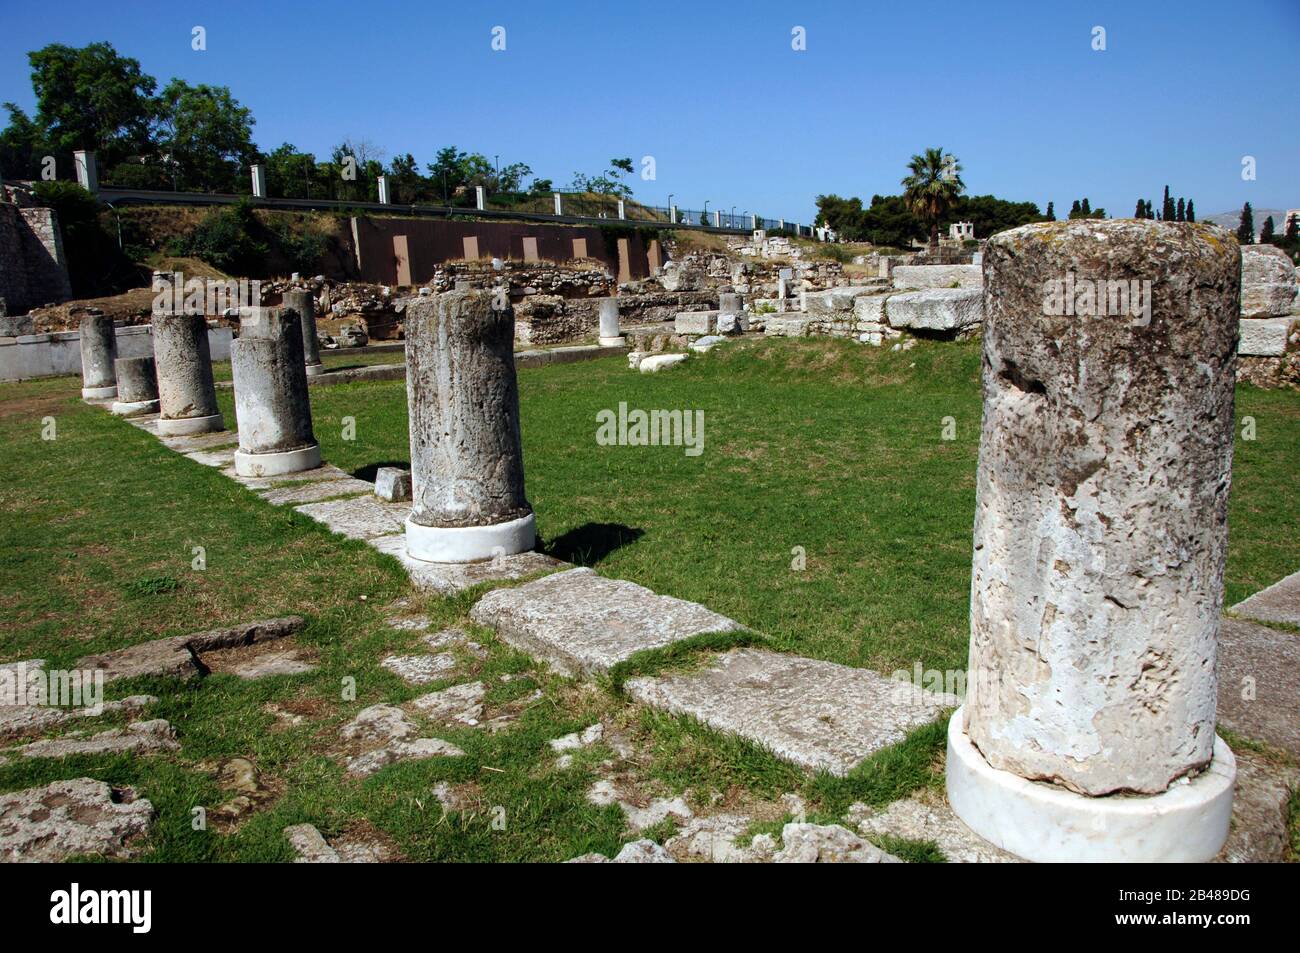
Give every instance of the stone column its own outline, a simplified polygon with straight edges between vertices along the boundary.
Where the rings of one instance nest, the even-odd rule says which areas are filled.
[[[613,347],[622,346],[625,342],[624,336],[620,334],[619,319],[619,310],[617,298],[613,297],[600,299],[599,308],[599,342],[601,346]]]
[[[296,313],[300,321],[306,372],[307,377],[316,376],[324,372],[324,368],[320,358],[314,304],[314,296],[311,291],[302,289],[292,289],[284,293],[283,299],[284,307]]]
[[[529,551],[536,541],[535,518],[525,496],[518,395],[513,354],[514,318],[512,309],[494,310],[491,291],[450,292],[420,299],[408,305],[406,356],[414,506],[406,524],[407,551],[411,557],[432,562],[472,562]]]
[[[111,318],[101,313],[88,313],[81,319],[79,339],[83,377],[82,398],[89,400],[101,400],[117,397],[117,387],[114,363],[117,352],[115,327]]]
[[[297,314],[282,308],[242,308],[239,335],[230,346],[239,447],[235,454],[235,468],[238,475],[256,477],[273,476],[315,468],[321,464],[320,449],[313,432],[302,341],[301,322]]]
[[[178,314],[155,311],[152,316],[152,333],[160,403],[159,436],[178,436],[225,430],[224,420],[217,404],[212,374],[207,325],[203,315]]]
[[[158,389],[154,357],[118,358],[115,362],[117,389],[117,399],[111,408],[112,414],[129,417],[140,416],[158,412],[159,406]]]
[[[966,701],[950,724],[947,781],[950,803],[970,828],[1000,846],[1031,860],[1205,861],[1215,856],[1227,835],[1236,765],[1230,749],[1215,736],[1215,655],[1222,600],[1233,442],[1233,408],[1240,269],[1235,241],[1214,226],[1124,220],[1059,222],[1021,227],[992,237],[986,249],[982,430],[978,470],[971,608],[970,668]]]

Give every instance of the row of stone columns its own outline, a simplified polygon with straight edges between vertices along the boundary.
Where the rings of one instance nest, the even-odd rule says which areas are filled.
[[[984,406],[977,483],[967,698],[949,725],[946,784],[954,811],[978,834],[1019,856],[1037,860],[1208,860],[1227,837],[1235,775],[1234,755],[1215,734],[1215,651],[1221,610],[1232,450],[1240,259],[1235,243],[1213,226],[1127,221],[1077,221],[1028,226],[995,236],[985,249]],[[525,494],[511,308],[495,308],[492,291],[458,290],[418,299],[408,307],[406,352],[413,504],[405,529],[408,555],[432,562],[469,562],[520,553],[535,545],[535,519]],[[307,395],[304,309],[250,309],[232,350],[241,474],[272,475],[319,464]],[[163,420],[210,419],[215,412],[202,323],[168,315],[154,318]],[[1047,300],[1066,281],[1093,289],[1090,307],[1065,316]],[[618,329],[615,301],[601,306],[601,336]],[[103,362],[87,358],[87,389],[104,380]]]

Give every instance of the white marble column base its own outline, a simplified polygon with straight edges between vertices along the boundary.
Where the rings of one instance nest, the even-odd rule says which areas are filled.
[[[1228,835],[1236,773],[1235,757],[1221,738],[1216,737],[1211,764],[1195,778],[1176,781],[1159,795],[1119,795],[1088,797],[1047,782],[1034,782],[990,766],[964,732],[960,707],[949,722],[946,769],[947,796],[952,809],[971,830],[992,844],[1034,862],[1208,862],[1218,854]]]
[[[115,401],[110,408],[112,414],[125,417],[130,417],[156,413],[159,409],[159,403],[157,399],[143,401],[125,402]]]
[[[462,527],[433,527],[415,523],[408,517],[405,523],[406,547],[410,557],[428,562],[443,563],[467,563],[514,555],[531,550],[536,542],[535,515],[530,513],[525,516],[508,522],[482,526]]]
[[[312,469],[320,466],[322,457],[318,443],[290,451],[267,453],[249,453],[236,449],[234,456],[235,471],[238,475],[248,477],[269,477]]]
[[[157,431],[160,436],[185,436],[225,430],[224,420],[222,414],[218,414],[200,417],[170,419],[161,417],[157,422]]]
[[[117,388],[115,384],[110,386],[96,387],[82,387],[81,392],[82,398],[88,400],[102,400],[117,397]]]

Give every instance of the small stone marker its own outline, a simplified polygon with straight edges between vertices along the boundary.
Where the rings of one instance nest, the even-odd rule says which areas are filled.
[[[313,469],[321,464],[320,448],[314,436],[303,352],[301,321],[296,313],[274,308],[246,308],[241,313],[240,336],[232,343],[231,354],[239,446],[234,456],[235,471],[243,476],[266,477]]]
[[[115,372],[115,361],[117,353],[115,327],[111,318],[99,312],[92,312],[83,316],[80,325],[80,346],[83,378],[82,397],[88,400],[104,400],[118,396]]]
[[[225,424],[218,407],[213,379],[206,322],[201,315],[176,314],[156,311],[152,316],[152,331],[160,404],[160,417],[157,423],[157,431],[160,436],[178,436],[225,430]]]
[[[513,351],[514,315],[510,307],[496,308],[492,291],[459,291],[412,301],[407,309],[406,348],[413,508],[405,524],[407,551],[412,558],[439,563],[464,563],[504,557],[531,550],[536,542],[535,518],[525,495],[518,393]]]
[[[411,471],[395,467],[380,467],[376,473],[376,480],[374,492],[377,497],[388,502],[406,502],[411,500],[412,494]]]
[[[158,389],[154,357],[137,357],[133,358],[118,358],[115,362],[117,386],[117,399],[110,408],[113,414],[126,417],[140,416],[157,412],[159,408]]]
[[[968,692],[965,706],[950,723],[946,779],[950,804],[973,831],[1030,861],[1206,861],[1215,856],[1227,836],[1235,768],[1232,752],[1215,735],[1215,648],[1221,614],[1233,437],[1233,405],[1239,283],[1238,246],[1215,226],[1119,220],[1045,223],[1004,231],[988,241],[983,374],[984,410],[977,484]],[[1065,309],[1058,293],[1072,289]]]
[[[284,306],[298,315],[300,321],[303,344],[305,368],[307,376],[317,376],[325,371],[319,355],[319,342],[316,325],[314,296],[311,291],[303,289],[292,289],[284,293],[283,300]]]

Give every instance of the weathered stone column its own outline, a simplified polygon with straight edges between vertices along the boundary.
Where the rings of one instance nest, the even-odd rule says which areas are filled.
[[[620,333],[619,318],[619,308],[617,298],[613,297],[600,299],[599,308],[599,342],[601,346],[613,347],[622,346],[625,342],[624,336]]]
[[[531,550],[536,540],[535,519],[525,494],[517,383],[513,355],[514,320],[513,309],[493,310],[491,291],[451,292],[423,298],[408,304],[406,331],[407,388],[409,409],[414,507],[406,523],[407,550],[411,557],[434,562],[472,562]]]
[[[117,397],[117,388],[114,362],[117,354],[115,327],[111,318],[101,313],[93,313],[82,316],[79,339],[83,376],[82,398],[90,400],[101,400]]]
[[[225,424],[217,404],[211,366],[207,324],[202,315],[182,314],[155,311],[152,316],[152,334],[160,403],[159,436],[178,436],[225,430]]]
[[[304,360],[301,320],[296,313],[279,308],[253,307],[241,309],[240,333],[230,346],[239,447],[235,454],[235,471],[242,476],[264,477],[296,472],[320,466],[320,448],[314,436]]]
[[[284,306],[297,314],[300,320],[306,371],[307,376],[315,376],[325,372],[320,357],[314,303],[314,295],[309,290],[293,289],[285,292],[283,298]]]
[[[1236,766],[1231,752],[1215,735],[1215,651],[1221,608],[1233,442],[1233,407],[1240,265],[1236,243],[1214,226],[1121,220],[1062,222],[1022,227],[996,235],[986,246],[982,430],[978,470],[971,608],[970,669],[966,702],[950,724],[947,782],[951,805],[973,830],[1008,850],[1033,860],[1209,860],[1226,839]]]
[[[117,399],[111,407],[111,412],[116,415],[131,417],[155,413],[159,410],[158,386],[156,376],[155,361],[153,357],[137,357],[133,358],[118,358],[115,363],[117,387]]]

